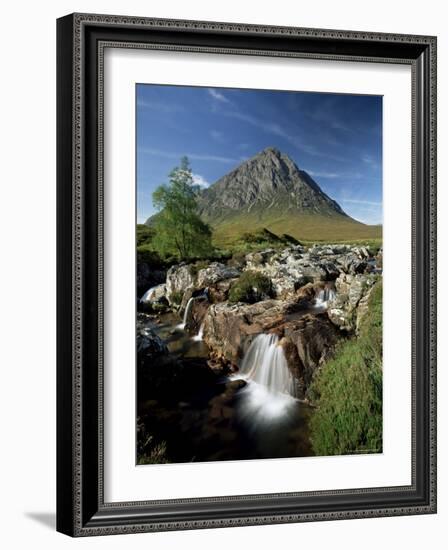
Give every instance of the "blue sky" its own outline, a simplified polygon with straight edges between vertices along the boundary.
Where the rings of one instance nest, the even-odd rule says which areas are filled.
[[[269,146],[275,146],[294,160],[300,169],[306,170],[327,194],[338,202],[347,214],[365,223],[382,223],[382,96],[364,96],[320,93],[169,86],[138,84],[137,90],[137,219],[140,224],[155,212],[152,203],[152,193],[157,186],[168,181],[168,174],[177,165],[183,155],[188,155],[196,183],[205,187],[212,184],[243,161]]]

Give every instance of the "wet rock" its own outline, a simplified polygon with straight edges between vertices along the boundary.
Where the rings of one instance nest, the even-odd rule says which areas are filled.
[[[213,358],[237,365],[243,354],[255,336],[280,324],[290,304],[277,300],[267,300],[253,304],[230,304],[226,302],[212,305],[208,310],[204,320],[204,340],[209,347]]]
[[[202,324],[208,308],[209,308],[210,304],[207,296],[202,295],[202,296],[195,297],[193,298],[189,309],[185,319],[185,330],[186,330],[192,333],[197,333],[199,330]]]
[[[138,321],[137,322],[137,353],[138,355],[147,359],[151,359],[156,356],[161,354],[168,353],[168,350],[164,342],[155,333],[150,327]]]
[[[315,285],[312,283],[308,283],[297,290],[295,295],[297,303],[306,308],[311,306],[315,298],[316,291],[321,288],[321,285]]]
[[[162,298],[166,298],[167,289],[166,288],[166,284],[163,283],[156,286],[152,287],[144,293],[140,300],[140,301],[144,303],[148,303],[159,302]]]
[[[283,337],[280,343],[284,348],[289,368],[301,383],[305,394],[310,384],[316,371],[321,364],[330,356],[335,345],[342,337],[340,331],[329,320],[326,314],[321,314],[317,315],[306,315],[295,321],[286,322],[282,327]]]

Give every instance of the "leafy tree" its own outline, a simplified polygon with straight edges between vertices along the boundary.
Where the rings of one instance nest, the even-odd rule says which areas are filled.
[[[197,204],[191,169],[187,157],[183,157],[179,166],[174,168],[169,176],[169,183],[160,186],[153,192],[153,205],[161,211],[155,216],[153,246],[162,256],[175,255],[181,258],[188,258],[206,255],[211,251],[211,228],[201,220],[197,212]]]

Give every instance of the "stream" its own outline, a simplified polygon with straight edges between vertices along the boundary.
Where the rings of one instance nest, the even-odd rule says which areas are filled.
[[[260,334],[251,344],[237,372],[226,376],[220,375],[208,386],[199,388],[197,393],[187,400],[174,404],[153,400],[139,403],[139,414],[144,416],[151,432],[166,443],[170,462],[259,459],[309,456],[313,454],[309,440],[308,422],[313,409],[294,397],[294,382],[285,360],[282,348],[277,345],[277,336]],[[206,365],[209,358],[209,349],[200,334],[193,335],[186,332],[182,320],[173,312],[158,315],[158,321],[150,324],[151,328],[166,344],[170,353],[188,366],[190,362]],[[316,311],[322,311],[324,302],[315,304]]]

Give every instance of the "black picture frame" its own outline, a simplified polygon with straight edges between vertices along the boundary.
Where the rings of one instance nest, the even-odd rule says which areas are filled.
[[[188,529],[432,513],[436,512],[436,37],[222,23],[86,14],[72,14],[57,20],[57,290],[58,294],[57,409],[57,530],[70,536],[82,536],[182,529]],[[403,63],[412,66],[412,194],[412,317],[412,482],[411,486],[279,494],[249,495],[152,502],[150,493],[146,502],[104,503],[102,471],[103,335],[102,283],[103,279],[102,94],[102,55],[108,44],[128,48],[151,47],[163,49],[245,54],[387,63]]]

